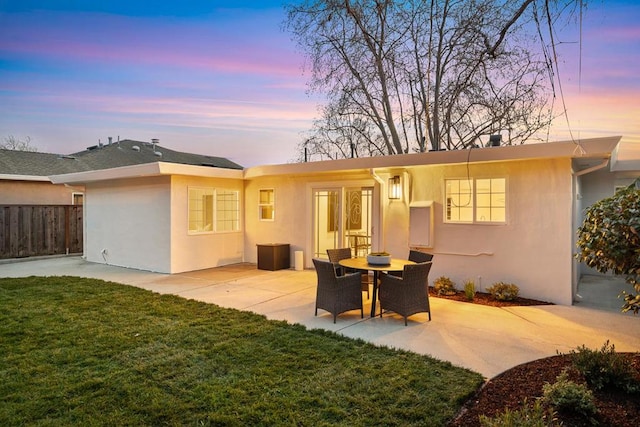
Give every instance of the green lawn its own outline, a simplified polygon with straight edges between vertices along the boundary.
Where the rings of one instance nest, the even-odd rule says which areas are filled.
[[[104,281],[72,277],[0,278],[0,426],[28,425],[139,426],[145,425],[286,426],[358,425],[439,426],[455,415],[461,405],[483,382],[481,375],[417,354],[378,347],[332,333],[269,320],[262,316]]]

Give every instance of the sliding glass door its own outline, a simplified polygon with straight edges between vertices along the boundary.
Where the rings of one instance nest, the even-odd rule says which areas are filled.
[[[335,187],[337,188],[317,189],[313,190],[313,215],[314,257],[327,258],[326,250],[341,247],[351,247],[353,256],[363,256],[370,251],[372,239],[372,215],[373,187]]]

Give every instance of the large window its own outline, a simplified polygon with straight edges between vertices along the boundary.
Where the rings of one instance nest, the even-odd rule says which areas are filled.
[[[260,189],[259,192],[259,219],[262,221],[274,221],[275,212],[274,189]]]
[[[452,223],[506,223],[506,178],[485,178],[479,179],[467,178],[465,179],[446,179],[445,184],[445,221]]]
[[[214,190],[211,188],[189,188],[188,193],[188,229],[190,233],[210,232],[213,231],[213,198]]]
[[[240,227],[240,213],[239,192],[237,191],[208,188],[189,187],[188,192],[188,229],[189,233],[225,232],[234,231],[238,231]]]
[[[239,208],[239,191],[220,190],[216,190],[216,231],[221,232],[238,231],[240,222],[239,219],[240,215]]]

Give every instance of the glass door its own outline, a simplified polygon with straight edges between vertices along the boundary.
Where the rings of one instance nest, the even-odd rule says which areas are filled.
[[[373,187],[342,187],[314,190],[313,199],[314,218],[313,222],[314,250],[314,257],[327,259],[326,250],[343,247],[351,247],[353,256],[364,256],[370,251],[371,245]]]

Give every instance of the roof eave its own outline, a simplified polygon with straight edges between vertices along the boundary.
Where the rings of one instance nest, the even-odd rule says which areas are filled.
[[[50,182],[51,182],[50,178],[47,176],[28,175],[8,174],[0,174],[0,180],[26,181]]]
[[[255,166],[244,170],[244,178],[249,179],[264,176],[338,172],[360,170],[403,168],[416,166],[490,162],[526,160],[552,158],[609,158],[622,137],[618,136],[569,141],[480,148],[372,157],[321,161],[278,165]]]
[[[203,166],[199,166],[162,162],[155,162],[107,169],[73,173],[57,175],[53,175],[49,177],[53,183],[60,184],[80,184],[92,182],[155,176],[172,175],[180,175],[204,177],[236,179],[242,179],[242,170],[218,168]]]

